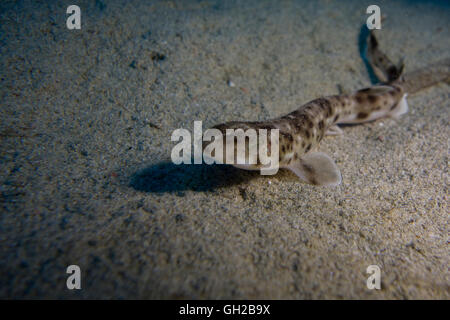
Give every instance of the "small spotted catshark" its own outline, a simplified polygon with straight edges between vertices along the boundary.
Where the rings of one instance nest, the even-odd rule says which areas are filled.
[[[380,80],[380,84],[359,90],[351,94],[329,96],[316,99],[305,104],[296,110],[284,116],[271,120],[259,122],[230,122],[213,126],[226,135],[226,129],[255,129],[258,133],[260,129],[279,129],[279,167],[290,169],[302,180],[313,185],[333,186],[341,184],[341,173],[333,160],[325,153],[313,151],[325,135],[338,135],[343,133],[337,124],[348,124],[361,123],[385,117],[397,118],[408,111],[406,96],[424,88],[442,81],[450,81],[450,58],[402,76],[403,65],[395,66],[386,55],[379,50],[378,42],[373,34],[369,33],[368,40],[366,44],[366,57],[370,66]],[[249,170],[260,170],[262,165],[259,161],[255,164],[237,165],[237,167]],[[270,138],[267,145],[270,152]]]

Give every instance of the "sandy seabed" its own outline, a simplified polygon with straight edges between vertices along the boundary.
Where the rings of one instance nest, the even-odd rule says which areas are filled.
[[[358,35],[367,16],[368,1],[76,1],[82,12],[82,30],[67,30],[66,23],[68,1],[2,1],[0,5],[0,91],[1,97],[0,138],[1,165],[0,180],[0,298],[64,298],[321,299],[450,299],[448,236],[449,84],[441,84],[408,97],[410,112],[398,120],[382,120],[345,128],[342,136],[326,137],[318,148],[335,159],[343,175],[343,183],[335,188],[320,188],[301,183],[292,173],[284,172],[268,177],[227,166],[188,165],[174,166],[170,160],[172,132],[178,128],[193,129],[193,121],[202,120],[205,127],[230,120],[262,120],[284,114],[315,98],[370,86],[370,80],[358,48]],[[443,1],[376,1],[386,19],[377,35],[382,48],[395,62],[404,56],[407,72],[450,55],[450,6]],[[82,271],[82,290],[66,289],[66,266],[78,264]],[[368,265],[381,267],[381,290],[369,290],[366,285]]]

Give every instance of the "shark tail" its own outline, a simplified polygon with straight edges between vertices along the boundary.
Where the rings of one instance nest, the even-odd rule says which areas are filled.
[[[403,75],[392,83],[399,85],[403,88],[405,92],[412,94],[426,88],[434,85],[440,82],[450,83],[450,58],[447,58],[414,71]]]
[[[412,94],[426,88],[434,85],[440,82],[450,82],[450,58],[444,59],[409,73],[402,74],[404,65],[402,61],[396,65],[380,50],[378,42],[372,31],[368,33],[367,42],[367,51],[366,56],[370,66],[379,80],[383,83],[401,86],[406,93]]]

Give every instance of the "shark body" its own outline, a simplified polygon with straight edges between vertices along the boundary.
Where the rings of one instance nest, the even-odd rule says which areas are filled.
[[[338,135],[344,133],[337,124],[350,124],[367,122],[386,117],[397,118],[408,111],[408,105],[406,99],[408,93],[412,93],[441,81],[448,81],[450,77],[450,58],[411,73],[402,76],[403,65],[396,66],[379,50],[378,43],[374,35],[370,33],[367,45],[367,57],[371,66],[377,73],[378,79],[385,80],[381,84],[359,90],[351,94],[337,95],[324,97],[313,100],[303,105],[293,112],[278,118],[265,121],[251,122],[229,122],[212,127],[218,129],[225,135],[227,129],[256,129],[279,129],[279,167],[291,170],[302,180],[313,185],[334,186],[341,183],[341,173],[332,159],[325,153],[313,151],[325,135]],[[234,166],[249,170],[260,170],[262,163]]]

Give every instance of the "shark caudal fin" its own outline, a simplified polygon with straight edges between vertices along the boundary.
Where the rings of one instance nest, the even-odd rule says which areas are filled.
[[[390,83],[398,79],[401,75],[403,71],[404,65],[402,59],[396,66],[379,48],[378,41],[374,35],[372,30],[368,33],[367,44],[367,50],[366,55],[368,62],[378,79],[382,82],[386,83]]]
[[[412,94],[421,90],[427,88],[436,84],[442,82],[450,83],[450,58],[447,58],[421,68],[412,72],[407,73],[403,75],[393,82],[393,84],[401,86],[405,92]]]
[[[379,81],[390,84],[402,87],[405,93],[412,94],[420,90],[434,85],[440,82],[450,82],[450,58],[447,58],[426,66],[415,71],[404,74],[403,73],[404,66],[403,61],[396,65],[380,50],[378,42],[372,30],[368,34],[366,41],[366,55],[367,61]]]

